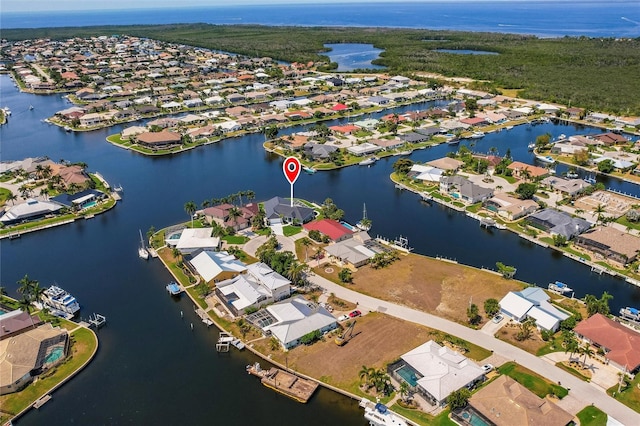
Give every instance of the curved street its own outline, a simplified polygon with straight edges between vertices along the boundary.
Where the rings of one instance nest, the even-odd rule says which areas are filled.
[[[574,415],[587,405],[593,404],[624,425],[633,425],[640,424],[640,414],[621,403],[608,396],[603,389],[594,384],[585,382],[560,369],[540,358],[483,332],[479,330],[474,330],[457,323],[420,311],[365,295],[336,284],[320,276],[313,274],[308,277],[310,282],[323,288],[340,298],[352,302],[357,302],[360,310],[367,311],[377,311],[397,318],[440,330],[463,339],[492,351],[496,354],[508,360],[512,360],[552,381],[559,383],[564,387],[570,390],[569,394],[557,404]]]

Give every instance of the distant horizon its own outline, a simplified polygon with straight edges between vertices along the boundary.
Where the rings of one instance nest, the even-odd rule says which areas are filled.
[[[84,0],[58,0],[54,2],[50,0],[34,0],[27,2],[23,0],[3,0],[2,13],[55,12],[76,12],[83,11],[165,9],[206,8],[211,7],[250,6],[260,6],[326,4],[380,3],[503,3],[579,3],[600,3],[599,0],[460,0],[319,0],[236,0],[231,6],[227,1],[219,0],[184,0],[178,6],[174,0],[111,0],[106,7],[104,3],[88,2]],[[617,3],[636,3],[636,0],[613,0]]]

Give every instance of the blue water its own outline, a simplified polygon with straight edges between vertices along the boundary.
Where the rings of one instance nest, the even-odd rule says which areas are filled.
[[[473,426],[489,426],[489,424],[487,423],[481,418],[472,413],[466,412],[462,412],[462,417],[466,420]]]
[[[5,28],[24,28],[107,25],[189,23],[285,25],[316,26],[366,26],[420,28],[531,34],[543,37],[563,36],[622,37],[640,37],[640,11],[637,0],[605,1],[526,1],[512,2],[498,1],[454,2],[370,3],[283,5],[221,6],[91,11],[17,12],[3,11],[0,17],[0,27]]]
[[[351,71],[358,69],[383,69],[386,67],[372,64],[371,61],[377,59],[383,50],[375,48],[369,44],[346,43],[342,44],[325,44],[325,47],[331,48],[331,51],[322,54],[329,56],[331,62],[338,62],[338,67],[336,71],[342,72]]]

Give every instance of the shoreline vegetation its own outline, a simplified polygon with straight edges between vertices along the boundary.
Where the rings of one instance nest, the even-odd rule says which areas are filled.
[[[640,39],[570,37],[542,39],[533,36],[493,33],[380,28],[276,27],[249,25],[174,24],[169,25],[98,26],[92,27],[24,29],[8,29],[3,31],[3,37],[9,41],[37,38],[61,39],[75,37],[126,34],[179,43],[251,56],[268,56],[278,60],[290,62],[318,62],[320,71],[331,71],[337,68],[324,53],[330,50],[323,45],[334,43],[366,43],[385,51],[372,63],[387,67],[384,72],[418,76],[422,73],[435,73],[450,77],[464,77],[477,80],[472,88],[487,91],[503,89],[516,91],[518,97],[573,105],[597,111],[631,114],[640,114],[640,106],[636,101],[640,96],[640,86],[635,83],[640,72]],[[436,49],[479,50],[500,53],[497,55],[460,55],[437,52]]]

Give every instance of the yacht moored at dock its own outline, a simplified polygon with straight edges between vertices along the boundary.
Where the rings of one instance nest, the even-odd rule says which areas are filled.
[[[309,174],[313,174],[317,172],[316,171],[313,167],[303,166],[302,165],[302,169],[305,173]]]
[[[54,315],[69,318],[74,317],[80,309],[80,305],[74,297],[64,290],[56,285],[52,285],[43,292],[41,300],[43,305],[51,310]]]
[[[377,157],[373,156],[373,157],[368,158],[359,162],[358,164],[362,166],[368,166],[373,164],[377,161]]]
[[[544,163],[550,164],[555,162],[555,161],[552,157],[548,156],[536,155],[536,159]]]
[[[375,403],[365,398],[360,401],[359,406],[364,408],[364,418],[368,421],[370,426],[407,426],[407,422],[402,417],[391,411],[383,404],[379,403]]]
[[[556,293],[563,294],[573,292],[573,289],[567,286],[568,285],[559,281],[555,281],[554,283],[549,283],[548,286],[548,290]]]
[[[485,135],[485,133],[481,131],[475,131],[469,136],[467,137],[470,139],[479,139],[484,137]]]
[[[630,307],[626,307],[621,309],[620,309],[619,313],[622,318],[633,321],[640,322],[640,311],[636,308]]]

